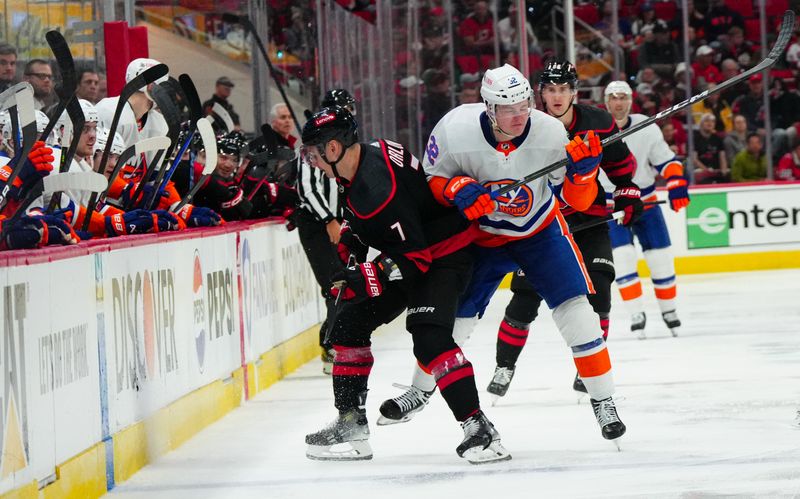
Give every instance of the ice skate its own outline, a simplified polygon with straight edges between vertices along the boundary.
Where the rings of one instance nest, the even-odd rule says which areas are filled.
[[[610,440],[614,443],[618,450],[620,450],[619,439],[626,433],[626,428],[619,418],[612,397],[607,398],[599,401],[591,399],[592,408],[598,423],[600,425],[603,438]]]
[[[515,367],[506,367],[496,366],[493,377],[486,390],[492,395],[492,405],[495,405],[497,401],[507,393],[510,383],[513,378],[515,370]]]
[[[646,339],[645,329],[646,323],[646,315],[644,311],[634,313],[631,318],[631,332],[637,335],[637,338],[641,340]]]
[[[327,349],[323,347],[323,350],[321,354],[322,368],[323,374],[329,375],[332,373],[332,369],[335,356],[335,351],[332,347]]]
[[[679,319],[675,310],[671,311],[665,312],[662,315],[664,321],[666,325],[669,329],[673,337],[677,337],[681,325],[681,321]]]
[[[403,423],[412,419],[416,413],[422,411],[435,391],[435,389],[428,392],[422,390],[414,386],[408,386],[394,383],[393,386],[407,391],[397,397],[385,400],[381,405],[379,410],[381,414],[377,422],[379,426]]]
[[[499,433],[495,429],[493,425],[480,410],[461,423],[464,434],[464,439],[456,450],[457,454],[473,464],[481,464],[512,459],[510,453],[501,445]]]
[[[331,423],[320,431],[306,435],[305,440],[308,445],[306,454],[309,459],[318,460],[332,460],[343,461],[372,459],[373,454],[368,441],[370,433],[366,416],[364,411],[360,409],[352,409],[342,413]]]

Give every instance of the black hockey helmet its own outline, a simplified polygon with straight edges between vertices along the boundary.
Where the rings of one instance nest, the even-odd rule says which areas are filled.
[[[356,113],[356,109],[355,106],[356,102],[353,96],[345,89],[331,89],[326,92],[322,99],[320,106],[323,107],[331,107],[336,105],[347,108],[355,117]]]
[[[573,90],[577,88],[578,84],[578,78],[576,68],[571,62],[563,60],[551,60],[542,72],[539,79],[539,88],[540,92],[544,85],[549,84],[569,84]]]
[[[302,140],[303,144],[308,146],[315,145],[319,145],[323,146],[332,140],[336,140],[342,143],[345,148],[350,147],[358,141],[358,127],[357,123],[350,112],[346,108],[336,105],[330,107],[326,107],[313,114],[304,125],[302,132]]]
[[[233,132],[220,136],[217,140],[217,150],[219,154],[234,155],[240,157],[242,150],[246,144],[240,137],[238,133]]]

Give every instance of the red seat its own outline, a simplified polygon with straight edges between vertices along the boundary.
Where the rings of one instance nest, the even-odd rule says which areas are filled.
[[[677,13],[677,7],[676,3],[672,0],[668,0],[666,1],[658,1],[653,3],[653,7],[657,18],[667,21],[672,21]]]
[[[745,38],[750,41],[755,42],[760,42],[760,22],[757,18],[755,19],[745,19]]]
[[[766,15],[770,17],[777,16],[782,16],[785,11],[789,9],[788,0],[766,0],[765,9]]]
[[[574,7],[574,12],[575,16],[591,26],[595,25],[600,19],[599,11],[597,6],[593,4],[585,4]]]
[[[735,11],[739,13],[742,17],[747,18],[754,16],[754,8],[752,0],[725,0],[726,6]]]

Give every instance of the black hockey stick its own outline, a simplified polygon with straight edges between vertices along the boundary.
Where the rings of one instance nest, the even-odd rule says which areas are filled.
[[[630,127],[602,140],[601,145],[605,147],[620,140],[662,119],[672,115],[685,108],[712,95],[720,92],[747,79],[752,75],[767,69],[775,64],[785,49],[792,36],[795,20],[795,12],[788,10],[784,13],[780,32],[773,47],[766,58],[752,68],[737,75],[719,84],[715,87],[704,91],[670,107]],[[569,161],[565,158],[510,184],[504,186],[491,193],[494,198],[551,173],[567,165]]]
[[[53,30],[47,32],[45,36],[48,43],[55,57],[61,76],[62,82],[61,86],[56,88],[56,92],[59,98],[59,102],[49,117],[49,122],[40,136],[40,141],[45,141],[54,128],[59,118],[68,104],[68,102],[74,98],[77,87],[75,64],[70,50],[68,45],[62,34],[57,31]]]
[[[264,47],[265,46],[254,26],[248,17],[229,13],[223,13],[222,18],[223,22],[234,24],[238,23],[244,27],[254,38],[257,46],[262,55],[271,76],[276,86],[294,121],[298,133],[302,135],[301,127],[278,76],[277,72],[272,64]]]
[[[77,149],[78,144],[81,138],[83,127],[85,123],[85,116],[81,106],[77,98],[70,98],[67,103],[66,110],[71,121],[72,127],[72,135],[70,143],[67,149],[62,149],[58,173],[62,174],[68,171]],[[60,199],[60,192],[55,193],[58,194],[52,196],[47,210],[53,212],[59,205]]]
[[[271,151],[275,151],[278,147],[276,138],[277,134],[270,125],[265,124],[261,126],[262,135],[260,138],[266,146],[267,152],[262,154],[269,157]],[[248,200],[252,200],[256,193],[267,180],[270,172],[266,171],[260,179],[247,198]],[[254,159],[251,163],[255,163]]]
[[[151,205],[150,209],[160,198],[186,150],[191,143],[199,121],[203,116],[203,109],[193,81],[186,73],[179,76],[179,82],[185,96],[190,113],[190,122],[189,133],[177,153],[169,168],[162,168],[159,172],[154,184],[155,189],[154,194],[149,204]]]
[[[328,345],[330,341],[330,337],[332,333],[336,320],[340,313],[344,305],[341,302],[341,297],[344,293],[343,287],[347,284],[347,281],[342,280],[338,281],[335,281],[331,284],[340,291],[337,295],[334,304],[334,309],[330,316],[325,318],[329,321],[324,335],[322,345]],[[356,264],[356,254],[350,253],[348,257],[348,262],[345,268],[353,266]]]
[[[609,216],[592,220],[582,223],[570,228],[570,233],[574,233],[597,226],[602,225],[610,221],[617,221],[625,216],[625,210],[615,211]],[[658,205],[667,203],[666,201],[661,200],[642,203],[644,207]]]
[[[218,157],[216,139],[213,128],[210,122],[207,118],[201,118],[197,123],[197,130],[203,140],[203,144],[205,151],[205,164],[200,178],[175,208],[170,211],[177,213],[187,204],[191,202],[194,196],[204,183],[206,179],[216,168]]]
[[[147,69],[126,84],[120,93],[119,98],[108,133],[109,138],[103,152],[99,166],[97,171],[104,171],[108,160],[113,143],[113,138],[119,123],[120,118],[125,106],[129,105],[128,99],[143,88],[168,74],[168,67],[163,64],[158,64]],[[87,208],[87,213],[82,228],[83,231],[87,231],[92,213],[97,202],[97,193],[93,193],[89,201]]]
[[[0,206],[4,205],[13,182],[19,174],[37,138],[36,122],[32,87],[27,83],[21,83],[11,88],[15,90],[13,98],[9,98],[0,106],[3,110],[8,108],[13,124],[15,119],[21,129],[22,145],[15,147],[15,155],[9,163],[13,169],[6,180],[0,193]],[[16,135],[21,134],[15,130],[14,133],[16,142]]]

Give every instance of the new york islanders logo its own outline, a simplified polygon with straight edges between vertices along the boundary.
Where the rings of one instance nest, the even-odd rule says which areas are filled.
[[[498,204],[498,211],[505,214],[516,217],[523,217],[529,214],[534,204],[534,196],[532,191],[527,185],[523,185],[496,197],[495,199]],[[493,181],[485,184],[492,192],[496,191],[515,182],[514,180],[508,179]]]

